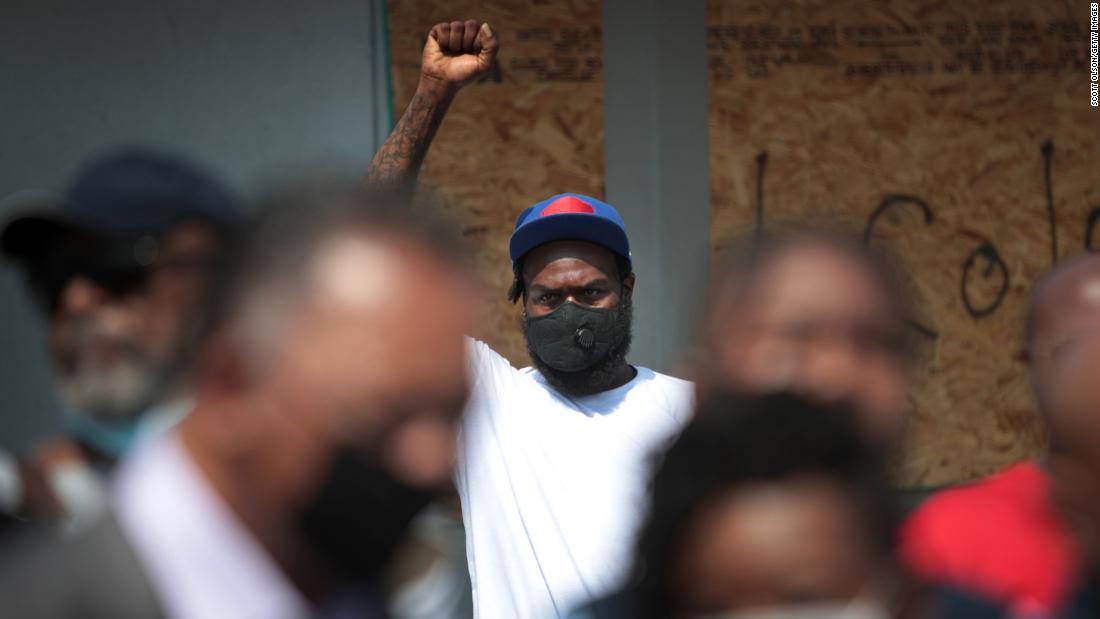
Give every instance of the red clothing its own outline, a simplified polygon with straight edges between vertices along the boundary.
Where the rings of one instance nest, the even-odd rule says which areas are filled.
[[[1069,594],[1076,573],[1077,553],[1069,531],[1050,500],[1050,479],[1033,461],[1013,465],[990,477],[975,483],[941,492],[923,503],[902,527],[900,545],[901,558],[915,574],[931,581],[965,589],[999,602],[1026,616],[1053,614]]]

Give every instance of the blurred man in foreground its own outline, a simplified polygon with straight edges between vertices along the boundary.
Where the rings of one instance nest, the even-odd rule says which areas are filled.
[[[104,617],[165,615],[182,618],[238,617],[381,616],[383,604],[374,591],[382,570],[413,516],[450,481],[457,425],[467,394],[464,333],[470,325],[469,283],[460,273],[448,238],[413,222],[413,217],[349,195],[320,193],[287,197],[266,209],[213,298],[195,372],[195,406],[177,429],[141,445],[118,472],[111,516],[76,540],[9,554],[0,570],[0,593],[6,612],[22,617]]]
[[[474,386],[461,437],[457,487],[461,497],[476,615],[486,619],[559,617],[575,606],[621,585],[629,566],[629,547],[643,509],[650,452],[672,439],[689,417],[692,398],[690,383],[628,363],[635,279],[625,225],[614,207],[591,197],[563,192],[521,211],[509,243],[513,283],[508,298],[523,305],[521,322],[533,366],[520,369],[479,341],[470,343],[470,360]],[[431,31],[423,53],[421,82],[406,112],[372,162],[366,179],[403,191],[411,188],[435,131],[458,88],[487,73],[499,44],[489,25],[470,21],[436,25]]]
[[[1072,579],[1071,593],[1064,605],[1065,611],[1057,616],[1069,619],[1091,619],[1100,616],[1100,416],[1097,405],[1100,400],[1100,382],[1095,377],[1100,361],[1100,333],[1086,333],[1072,345],[1072,349],[1059,355],[1057,379],[1051,385],[1049,407],[1058,409],[1058,436],[1062,437],[1043,463],[1044,472],[1050,477],[1050,494],[1075,542],[1078,568]]]
[[[1009,602],[1024,617],[1049,617],[1060,611],[1078,570],[1078,551],[1066,523],[1051,499],[1051,487],[1045,461],[1019,462],[984,480],[939,494],[925,503],[903,529],[903,551],[912,568],[927,577],[970,588],[992,598]],[[1027,320],[1027,348],[1036,400],[1050,436],[1049,457],[1064,462],[1091,462],[1091,448],[1100,438],[1093,423],[1082,423],[1081,414],[1095,412],[1097,400],[1082,396],[1096,385],[1095,366],[1080,365],[1097,345],[1100,332],[1100,255],[1086,254],[1056,267],[1035,285]]]
[[[154,151],[132,149],[117,151],[92,161],[80,172],[63,198],[34,201],[7,223],[2,232],[3,253],[21,268],[34,298],[49,321],[50,351],[58,392],[65,409],[65,435],[52,439],[14,472],[8,462],[10,485],[3,510],[27,517],[61,516],[77,528],[106,504],[99,476],[110,468],[142,431],[173,423],[186,407],[186,385],[182,360],[192,342],[196,310],[204,299],[211,263],[238,218],[234,198],[208,174],[184,159]]]
[[[715,384],[727,384],[750,394],[789,389],[821,402],[850,405],[859,415],[861,425],[872,440],[890,449],[896,447],[905,421],[910,370],[908,308],[896,276],[885,259],[853,237],[815,230],[780,230],[740,245],[714,281],[704,323],[703,345],[696,373],[701,394]]]

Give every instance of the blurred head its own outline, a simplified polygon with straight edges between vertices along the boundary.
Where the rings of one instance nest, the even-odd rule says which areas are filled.
[[[752,609],[796,607],[807,604],[874,601],[889,566],[893,522],[880,459],[859,431],[849,410],[824,408],[786,393],[742,399],[718,391],[701,404],[699,413],[667,453],[652,483],[652,510],[640,541],[639,560],[643,570],[641,607],[660,617],[704,617]]]
[[[199,223],[182,225],[149,240],[69,239],[59,242],[49,258],[81,265],[57,276],[57,298],[48,315],[51,356],[61,398],[71,411],[109,422],[126,422],[138,416],[174,386],[181,373],[183,356],[193,334],[195,316],[206,290],[208,272],[220,240],[211,229]],[[107,253],[155,243],[156,255],[147,266],[119,267],[96,262]],[[29,269],[49,267],[41,263]]]
[[[3,232],[4,253],[20,262],[35,299],[48,319],[51,356],[61,397],[70,410],[105,422],[127,422],[149,407],[179,378],[180,361],[193,332],[195,314],[204,297],[210,265],[236,217],[232,198],[222,186],[185,160],[154,151],[126,150],[93,160],[78,176],[63,199],[37,203],[7,224]]]
[[[470,283],[461,273],[448,239],[414,221],[425,214],[408,214],[351,193],[324,191],[304,194],[288,193],[260,209],[266,214],[250,228],[249,237],[225,287],[219,292],[200,360],[198,406],[183,426],[185,440],[221,481],[222,491],[269,543],[286,545],[290,554],[341,576],[372,579],[383,565],[413,516],[450,481],[458,420],[467,395],[464,334],[472,321]]]
[[[1082,357],[1100,343],[1100,256],[1088,253],[1062,264],[1044,276],[1034,287],[1027,320],[1027,342],[1032,381],[1038,405],[1050,429],[1053,444],[1073,435],[1062,431],[1063,417],[1074,415],[1074,410],[1085,404],[1091,405],[1084,392],[1094,388],[1096,382],[1079,368]]]
[[[708,384],[729,384],[749,393],[789,389],[822,402],[850,404],[858,413],[864,427],[874,439],[892,442],[898,437],[903,423],[909,377],[907,312],[895,278],[883,260],[853,239],[821,232],[790,231],[759,239],[738,253],[714,283],[714,294],[705,322],[706,367],[700,368],[700,389],[705,390]]]
[[[1083,342],[1064,343],[1054,347],[1053,358],[1042,360],[1032,356],[1037,391],[1042,384],[1044,397],[1043,411],[1048,423],[1051,445],[1044,464],[1051,478],[1051,497],[1075,537],[1081,556],[1094,567],[1100,566],[1100,382],[1097,378],[1097,369],[1100,365],[1100,341],[1095,334],[1082,334]],[[1040,367],[1045,370],[1040,378]]]
[[[1082,558],[1094,566],[1100,563],[1100,380],[1096,380],[1100,361],[1100,256],[1087,253],[1060,265],[1042,277],[1034,287],[1027,319],[1027,353],[1036,400],[1048,429],[1050,452],[1045,463],[1052,481],[1051,495],[1074,536]]]

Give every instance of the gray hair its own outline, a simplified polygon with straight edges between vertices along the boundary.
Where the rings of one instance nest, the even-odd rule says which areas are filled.
[[[361,232],[406,240],[443,259],[448,264],[462,264],[463,258],[456,239],[434,214],[409,204],[393,194],[333,181],[305,181],[289,185],[268,194],[251,209],[252,216],[241,228],[241,233],[230,242],[215,275],[208,302],[201,320],[200,339],[218,331],[227,331],[240,341],[248,356],[258,364],[262,362],[292,313],[303,301],[309,270],[320,247],[340,233]]]

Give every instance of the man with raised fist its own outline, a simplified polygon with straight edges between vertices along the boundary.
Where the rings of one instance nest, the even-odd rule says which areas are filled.
[[[650,473],[649,456],[677,434],[689,416],[692,403],[692,384],[627,362],[635,281],[626,227],[614,207],[592,197],[563,192],[522,210],[509,243],[513,280],[508,299],[523,302],[522,325],[533,367],[518,369],[482,342],[469,342],[472,392],[460,436],[457,487],[462,503],[475,612],[485,619],[559,616],[622,585],[630,563],[633,540],[645,507],[645,486]],[[367,182],[405,192],[412,191],[418,170],[438,126],[459,88],[488,74],[499,45],[491,26],[470,21],[435,25],[425,45],[419,86],[402,118],[370,166]],[[439,299],[444,312],[448,299]]]

